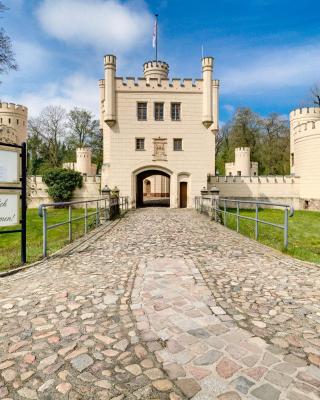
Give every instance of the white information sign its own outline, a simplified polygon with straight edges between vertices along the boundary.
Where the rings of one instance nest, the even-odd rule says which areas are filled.
[[[18,166],[18,153],[17,151],[13,151],[0,149],[0,183],[16,183],[19,181]]]
[[[16,225],[19,223],[19,196],[18,194],[0,193],[0,227]]]

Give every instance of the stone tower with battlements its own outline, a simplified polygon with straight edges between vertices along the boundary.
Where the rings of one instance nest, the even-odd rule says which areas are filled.
[[[258,162],[251,162],[250,155],[250,147],[241,147],[235,149],[235,162],[225,163],[225,176],[258,176]]]
[[[124,78],[116,76],[116,56],[107,54],[104,58],[104,79],[99,81],[100,95],[100,127],[103,132],[103,148],[104,156],[102,172],[102,186],[107,185],[111,187],[117,186],[122,194],[130,197],[133,207],[139,205],[143,191],[143,180],[154,175],[167,176],[170,180],[170,207],[192,207],[194,198],[207,183],[207,174],[213,174],[215,170],[215,136],[218,129],[219,81],[213,78],[214,58],[204,57],[201,64],[202,70],[202,79],[169,78],[169,65],[163,61],[148,61],[143,64],[143,77],[136,78],[132,77]]]
[[[76,163],[72,162],[66,163],[63,164],[63,168],[70,169],[77,171],[85,175],[91,176],[95,176],[97,171],[96,172],[97,168],[96,164],[92,164],[91,159],[92,161],[92,152],[91,148],[87,147],[83,147],[81,148],[77,148],[76,151]]]
[[[309,108],[300,108],[295,110],[290,113],[290,142],[291,164],[291,173],[300,178],[300,195],[301,199],[306,199],[306,201],[311,201],[314,199],[320,199],[320,113],[320,107],[311,107]]]
[[[17,105],[13,103],[0,102],[0,142],[19,144],[27,140],[27,124],[28,112],[27,108],[21,105]]]

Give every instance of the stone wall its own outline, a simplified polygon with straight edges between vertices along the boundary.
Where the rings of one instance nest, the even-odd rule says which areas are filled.
[[[208,176],[208,190],[213,186],[219,187],[220,193],[220,197],[243,199],[244,200],[260,199],[262,201],[269,201],[292,205],[296,209],[303,209],[303,201],[299,198],[300,194],[300,178],[288,176],[272,176],[250,177],[234,177],[228,176],[224,177],[214,176]],[[310,203],[310,210],[313,204],[314,203]]]
[[[46,184],[42,181],[42,176],[32,176],[28,178],[28,208],[37,208],[40,204],[52,202],[52,199],[48,196]],[[100,176],[83,176],[83,185],[81,189],[76,189],[72,200],[87,200],[96,198],[100,197],[100,188],[101,180]]]

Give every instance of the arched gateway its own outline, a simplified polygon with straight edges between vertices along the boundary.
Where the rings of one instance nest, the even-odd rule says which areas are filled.
[[[172,172],[165,168],[161,167],[149,166],[150,167],[145,167],[133,172],[133,196],[136,200],[136,207],[142,207],[150,205],[161,206],[165,206],[170,207],[170,192],[171,178]],[[163,177],[167,178],[164,187],[160,185],[151,186],[151,181],[156,177]],[[151,187],[149,188],[146,194],[146,180]]]

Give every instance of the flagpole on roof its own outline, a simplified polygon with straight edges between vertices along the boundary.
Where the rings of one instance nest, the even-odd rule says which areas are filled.
[[[153,46],[155,49],[156,62],[157,60],[158,62],[158,14],[155,14],[154,30],[153,33]]]

